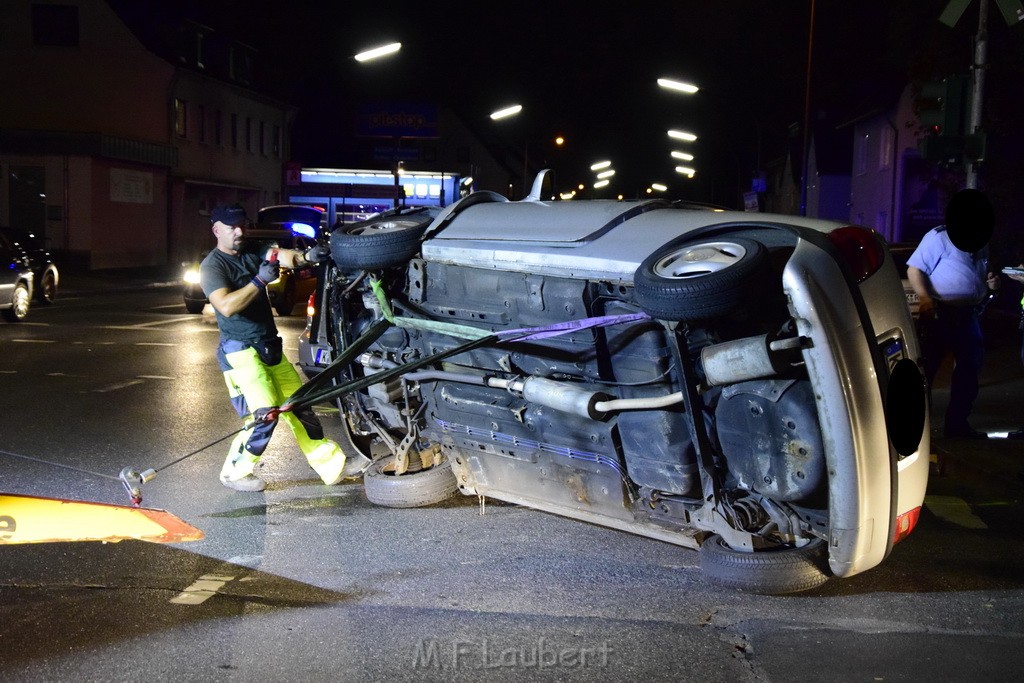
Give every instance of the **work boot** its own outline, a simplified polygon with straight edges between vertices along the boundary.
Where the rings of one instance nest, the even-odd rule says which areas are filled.
[[[345,465],[342,470],[340,479],[355,479],[360,477],[372,465],[373,461],[360,453],[356,453],[355,455],[347,458]]]
[[[265,490],[266,486],[265,481],[251,474],[249,474],[239,479],[231,479],[223,477],[220,478],[221,483],[226,487],[239,491],[250,492],[259,492]]]

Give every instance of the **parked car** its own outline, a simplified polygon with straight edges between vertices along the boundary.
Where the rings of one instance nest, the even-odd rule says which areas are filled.
[[[26,263],[23,251],[9,240],[5,232],[0,232],[0,313],[8,322],[19,322],[27,317],[33,290],[33,273]]]
[[[849,577],[878,565],[915,526],[923,504],[929,465],[928,410],[918,342],[895,264],[881,238],[870,229],[799,217],[712,211],[656,201],[509,201],[495,193],[477,192],[442,210],[394,210],[330,233],[331,258],[300,341],[300,366],[312,379],[291,402],[335,401],[341,412],[345,443],[375,460],[363,479],[368,500],[385,506],[410,507],[439,502],[455,492],[510,502],[698,550],[704,575],[715,584],[769,594],[807,590],[833,577]]]
[[[33,272],[33,288],[36,302],[43,304],[50,304],[56,299],[59,285],[59,271],[42,239],[32,233],[6,227],[0,227],[0,231],[10,244],[15,254],[20,254],[17,258]]]
[[[277,247],[305,251],[316,244],[317,237],[322,234],[325,224],[324,211],[313,207],[294,205],[278,205],[259,209],[255,225],[246,231],[246,239],[258,242],[262,248]],[[306,302],[317,285],[317,268],[315,264],[307,264],[297,268],[282,267],[280,277],[266,288],[272,305],[279,315],[286,316],[291,314],[296,305]],[[200,285],[198,273],[202,257],[187,265],[183,277],[183,297],[186,309],[189,313],[200,314],[208,301]]]

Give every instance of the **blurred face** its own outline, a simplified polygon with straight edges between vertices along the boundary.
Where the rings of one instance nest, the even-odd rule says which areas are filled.
[[[217,241],[217,248],[222,251],[233,255],[238,253],[244,240],[246,221],[241,219],[237,224],[231,225],[218,221],[213,224],[212,229]]]

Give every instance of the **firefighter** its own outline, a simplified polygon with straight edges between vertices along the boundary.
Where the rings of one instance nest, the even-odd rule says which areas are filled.
[[[346,457],[338,445],[325,437],[319,419],[309,407],[278,413],[274,411],[302,385],[297,371],[283,355],[282,346],[266,290],[267,285],[278,278],[280,265],[295,266],[308,258],[295,250],[271,249],[259,254],[259,247],[245,241],[245,230],[249,223],[244,207],[235,204],[217,206],[211,213],[212,230],[217,245],[203,260],[200,271],[201,285],[215,311],[220,337],[216,356],[224,375],[233,405],[242,418],[253,414],[249,428],[243,430],[233,440],[220,474],[222,485],[238,491],[263,491],[267,484],[254,474],[254,468],[268,444],[279,420],[287,424],[310,465],[326,485],[333,485],[345,478],[361,474],[370,460],[358,454],[346,468]],[[323,256],[317,252],[312,260],[319,260]]]

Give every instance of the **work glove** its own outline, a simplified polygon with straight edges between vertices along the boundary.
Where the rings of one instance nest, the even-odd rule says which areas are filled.
[[[276,261],[272,261],[263,260],[260,265],[257,274],[252,281],[257,287],[264,288],[279,277],[280,273],[280,264]]]
[[[329,247],[321,244],[317,244],[306,251],[304,257],[308,263],[319,263],[330,257],[330,251]]]

